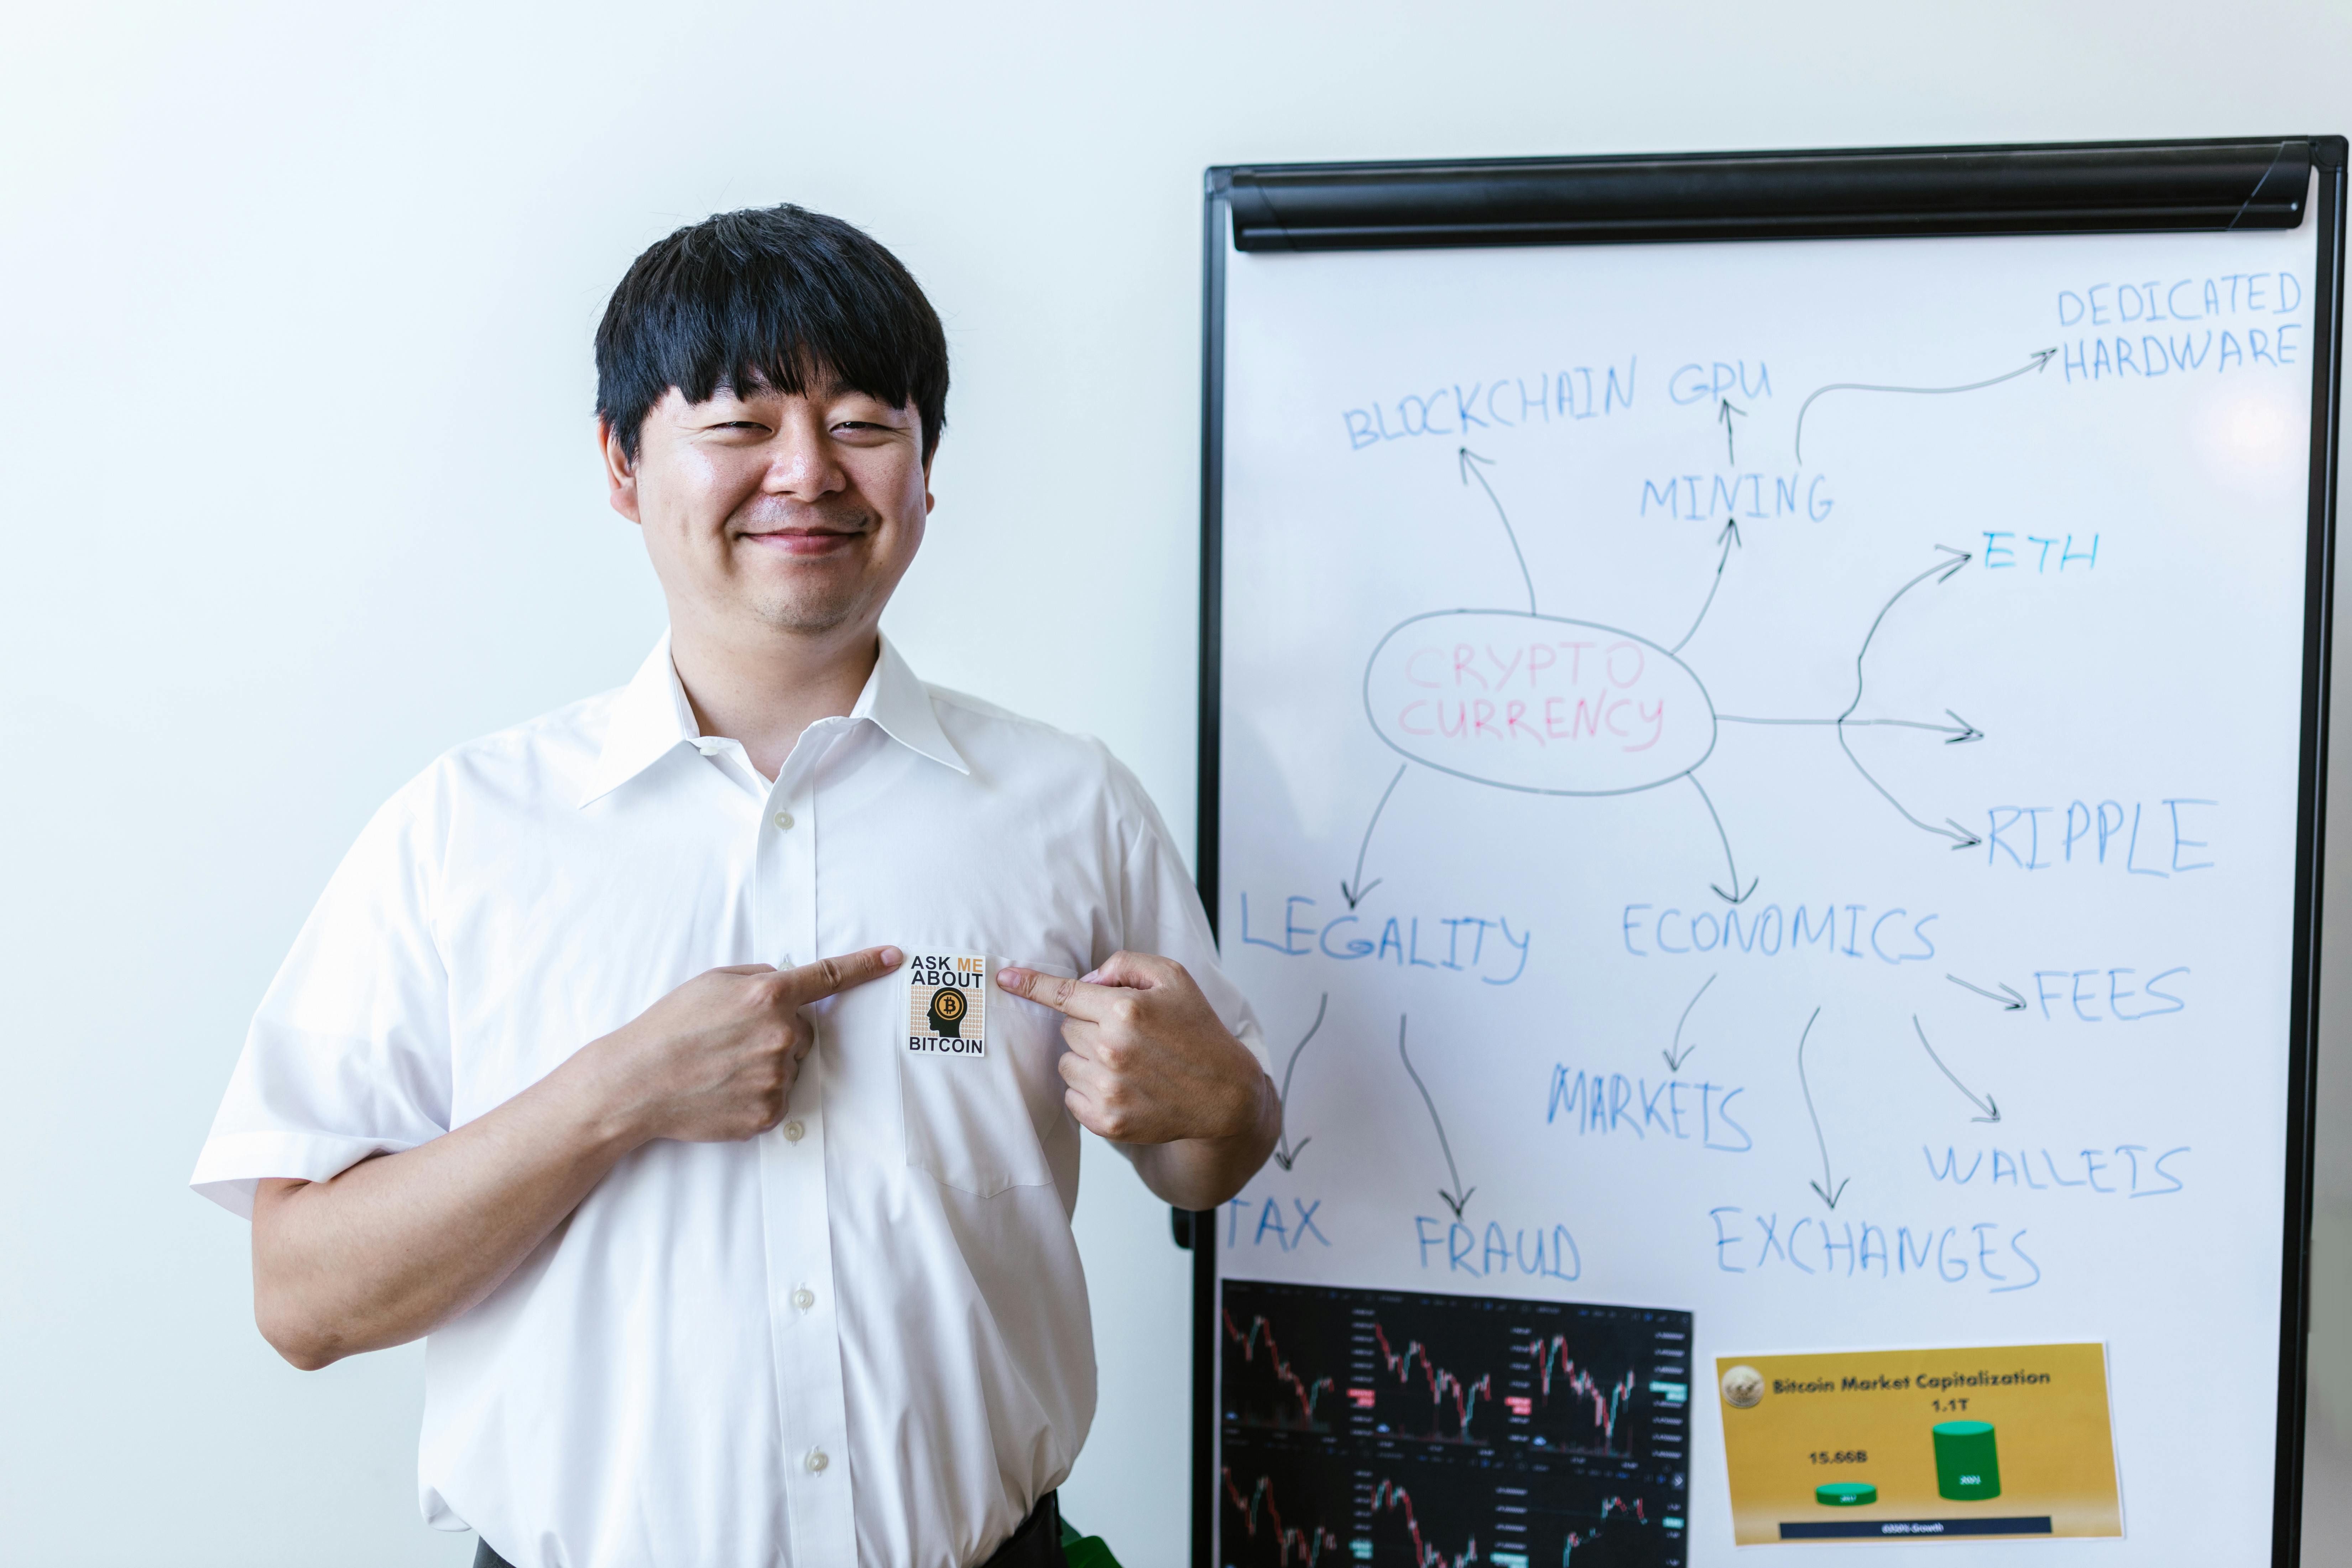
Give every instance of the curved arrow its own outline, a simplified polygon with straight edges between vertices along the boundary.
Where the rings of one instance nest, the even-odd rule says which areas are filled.
[[[1746,417],[1746,411],[1729,404],[1727,398],[1719,398],[1718,418],[1724,426],[1727,441],[1727,466],[1736,467],[1736,448],[1732,421],[1734,416]]]
[[[1680,1050],[1680,1041],[1683,1029],[1691,1012],[1700,998],[1718,976],[1712,973],[1686,1005],[1675,1031],[1674,1049],[1661,1053],[1671,1071],[1679,1071],[1679,1068],[1697,1047],[1696,1042],[1688,1051]]]
[[[1855,658],[1857,688],[1853,700],[1836,721],[1839,743],[1858,773],[1907,821],[1922,830],[1952,840],[1952,848],[1962,849],[1975,847],[1983,841],[1954,819],[1947,818],[1948,827],[1935,826],[1916,816],[1862,765],[1844,735],[1853,711],[1861,705],[1866,679],[1863,668],[1870,643],[1895,604],[1907,593],[1932,576],[1944,583],[1966,565],[1973,554],[1939,544],[1935,547],[1955,559],[1933,566],[1914,577],[1898,589],[1874,618]]]
[[[1430,1114],[1449,1171],[1454,1191],[1441,1189],[1440,1194],[1458,1221],[1475,1189],[1464,1189],[1438,1113],[1426,1088],[1412,1067],[1406,1050],[1406,1016],[1400,1016],[1399,1052],[1406,1071],[1419,1091]]]
[[[1808,1184],[1832,1211],[1847,1182],[1833,1180],[1825,1140],[1804,1072],[1803,1051],[1813,1024],[1818,1018],[1821,1008],[1816,1006],[1801,1037],[1797,1063],[1805,1102],[1815,1131],[1823,1163],[1822,1182]]]
[[[1735,858],[1726,832],[1710,798],[1697,779],[1695,772],[1685,775],[1700,795],[1717,831],[1730,873],[1731,890],[1727,890],[1719,885],[1710,884],[1712,889],[1727,901],[1736,905],[1744,901],[1752,894],[1759,879],[1751,879],[1744,889],[1740,888]]]
[[[1797,459],[1801,464],[1801,434],[1805,413],[1819,397],[1832,392],[1847,391],[1935,395],[1969,392],[1993,386],[2020,376],[2045,369],[2049,359],[2058,353],[2058,348],[2033,352],[2029,363],[1998,376],[1965,385],[1943,387],[1919,387],[1859,384],[1832,384],[1818,389],[1804,400],[1796,423],[1795,446]]]
[[[1528,591],[1530,615],[1537,614],[1537,597],[1531,577],[1516,535],[1501,503],[1484,476],[1473,464],[1492,466],[1494,460],[1474,453],[1465,447],[1457,448],[1457,460],[1465,485],[1475,476],[1493,504],[1511,545]]]
[[[1289,1102],[1290,1085],[1297,1059],[1321,1026],[1328,1007],[1328,991],[1321,995],[1315,1020],[1290,1056],[1278,1100],[1286,1113],[1284,1131],[1273,1157],[1284,1171],[1289,1171],[1312,1137],[1302,1140],[1295,1146],[1288,1143],[1286,1113]]]
[[[1390,797],[1404,774],[1408,764],[1402,764],[1381,797],[1364,832],[1355,867],[1355,879],[1353,887],[1346,879],[1340,884],[1344,899],[1351,910],[1380,882],[1380,878],[1367,884],[1362,879],[1363,864],[1372,833]]]
[[[1990,1095],[1980,1099],[1966,1087],[1935,1052],[1925,1033],[1918,1018],[1915,1014],[1914,1024],[1923,1047],[1944,1075],[1979,1110],[1987,1113],[1970,1119],[1976,1122],[1997,1123],[2001,1120],[1997,1105]]]
[[[1675,655],[1692,639],[1703,622],[1719,588],[1731,550],[1741,545],[1736,520],[1727,523],[1717,541],[1724,546],[1708,593],[1696,618],[1683,637],[1667,651]]]

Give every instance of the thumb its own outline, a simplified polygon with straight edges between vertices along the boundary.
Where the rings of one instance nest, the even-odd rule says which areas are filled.
[[[1171,980],[1169,961],[1150,955],[1136,953],[1121,950],[1081,979],[1083,983],[1142,990],[1155,989]]]

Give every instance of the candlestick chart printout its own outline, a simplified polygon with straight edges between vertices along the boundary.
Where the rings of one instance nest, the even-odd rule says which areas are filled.
[[[1221,1382],[1223,1561],[1233,1565],[1348,1561],[1446,1568],[1475,1563],[1680,1565],[1684,1561],[1691,1327],[1688,1313],[1609,1306],[1234,1281],[1223,1287]]]
[[[2314,530],[2312,407],[2334,331],[2315,223],[2265,232],[2083,235],[1223,254],[1214,887],[1222,953],[1265,1026],[1285,1122],[1274,1160],[1215,1218],[1222,1563],[1563,1561],[1730,1563],[1735,1546],[1714,1357],[2066,1344],[2103,1347],[2123,1532],[2135,1564],[2231,1561],[2272,1531],[2295,962]],[[1858,1544],[1798,1531],[1752,1550],[1799,1565],[1899,1549],[1958,1566],[2063,1559],[2094,1542],[2021,1539]],[[1872,1506],[1832,1447],[1807,1503],[1840,1530]],[[2185,1434],[2184,1378],[2208,1394]]]

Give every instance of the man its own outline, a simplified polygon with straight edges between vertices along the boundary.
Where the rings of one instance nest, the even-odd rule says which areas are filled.
[[[1091,1421],[1095,1377],[1085,1287],[1070,1231],[1082,1125],[1116,1143],[1161,1199],[1197,1211],[1237,1192],[1275,1142],[1280,1110],[1246,1005],[1219,973],[1200,905],[1150,801],[1102,748],[919,681],[877,627],[923,537],[949,374],[940,323],[897,258],[849,225],[789,206],[715,216],[656,244],[623,279],[597,335],[600,439],[613,507],[641,528],[671,627],[632,683],[444,755],[378,813],[338,870],[263,1004],[193,1180],[252,1219],[257,1321],[299,1368],[429,1335],[420,1490],[431,1523],[480,1531],[479,1563],[547,1568],[1059,1563],[1054,1499]]]

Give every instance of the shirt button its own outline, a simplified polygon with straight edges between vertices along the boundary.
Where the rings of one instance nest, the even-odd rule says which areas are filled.
[[[792,1303],[795,1308],[804,1310],[811,1309],[814,1305],[815,1298],[811,1290],[804,1287],[795,1289],[791,1298]]]
[[[774,814],[773,820],[777,828],[781,830],[789,830],[794,826],[794,819],[789,812],[780,811]]]
[[[803,1138],[805,1131],[803,1123],[795,1120],[785,1122],[782,1130],[787,1142],[796,1143]]]
[[[807,1469],[814,1473],[822,1473],[829,1464],[829,1458],[822,1448],[814,1448],[810,1451],[805,1462]]]

